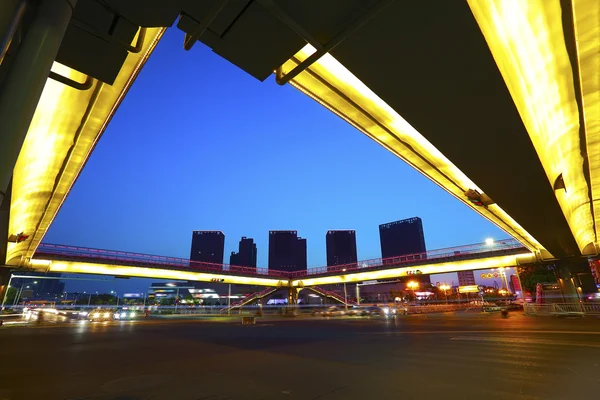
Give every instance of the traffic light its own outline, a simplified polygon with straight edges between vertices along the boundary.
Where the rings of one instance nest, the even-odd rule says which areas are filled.
[[[211,282],[220,283],[224,282],[224,279],[222,278],[213,278],[212,277]]]

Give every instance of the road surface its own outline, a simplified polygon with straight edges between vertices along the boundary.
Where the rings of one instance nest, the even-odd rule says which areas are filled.
[[[237,318],[232,322],[197,320],[165,320],[112,323],[89,323],[51,324],[44,326],[0,328],[0,399],[178,400],[271,399],[367,399],[583,399],[600,398],[600,319],[535,318],[514,314],[503,320],[498,314],[462,313],[438,315],[411,315],[389,320],[374,318],[330,319],[264,319],[253,325],[242,325]]]

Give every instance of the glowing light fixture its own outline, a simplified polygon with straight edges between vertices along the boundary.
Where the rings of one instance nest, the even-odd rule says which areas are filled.
[[[234,276],[218,274],[155,268],[149,268],[123,265],[101,264],[63,261],[52,261],[47,270],[49,272],[55,272],[81,274],[89,274],[138,277],[162,279],[209,282],[214,278],[223,279],[232,284],[240,284],[266,286],[274,287],[287,286],[288,281],[281,281],[276,279],[253,277]]]
[[[122,100],[164,32],[164,28],[148,28],[143,46],[139,54],[129,53],[113,85],[106,85],[96,81],[89,90],[78,90],[51,79],[47,80],[13,172],[12,197],[10,211],[9,232],[23,232],[30,239],[20,243],[9,243],[7,247],[7,265],[25,265],[31,257],[57,213],[93,149]],[[66,77],[79,82],[86,81],[86,76],[63,65],[55,63],[52,70]]]
[[[488,246],[492,246],[494,243],[494,239],[492,238],[487,238],[485,241],[486,245]]]
[[[516,266],[518,261],[522,257],[530,257],[531,253],[524,252],[524,254],[491,257],[450,262],[419,265],[419,269],[424,274],[437,274],[462,271],[489,269],[497,267],[509,267]],[[416,267],[411,266],[400,268],[392,268],[384,270],[357,272],[347,272],[342,275],[315,277],[314,278],[308,277],[292,281],[292,285],[302,287],[331,284],[369,281],[374,280],[410,276],[409,273]]]
[[[462,202],[469,205],[486,218],[514,237],[532,251],[546,251],[541,245],[513,219],[495,203],[485,207],[476,207],[465,197],[465,193],[469,190],[485,193],[394,110],[332,56],[326,54],[308,68],[290,80],[290,84],[329,109],[416,169]],[[310,45],[306,45],[277,71],[280,77],[284,76],[316,50]]]
[[[563,14],[572,10],[562,8],[567,2],[540,0],[467,0],[487,42],[531,139],[545,172],[580,250],[585,254],[595,253],[597,240],[590,202],[600,191],[600,92],[600,12],[596,0],[575,0],[571,2],[576,40],[578,68],[581,74],[579,81],[574,76],[572,63],[567,49],[564,29],[572,30],[574,26],[564,25]],[[580,86],[582,90],[585,122],[581,127],[576,90]],[[592,193],[597,193],[591,197],[586,176],[591,171]],[[586,131],[587,148],[581,140],[581,131]]]

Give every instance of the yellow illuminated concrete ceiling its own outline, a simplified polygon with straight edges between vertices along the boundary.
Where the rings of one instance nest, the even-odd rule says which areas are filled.
[[[469,5],[483,33],[530,137],[565,217],[579,248],[584,255],[597,254],[598,202],[600,191],[600,10],[598,0],[575,0],[568,2],[545,0],[468,0]]]
[[[396,155],[458,199],[466,204],[518,240],[529,250],[541,253],[544,258],[552,257],[547,250],[498,205],[493,204],[486,208],[473,206],[466,198],[465,192],[470,189],[483,191],[401,116],[375,93],[371,90],[330,54],[326,54],[320,59],[290,81],[293,86],[332,111],[362,132]],[[307,45],[276,72],[282,77],[312,54],[315,50],[311,45]]]
[[[8,243],[7,258],[7,265],[25,265],[32,256],[84,166],[93,149],[122,100],[164,32],[164,28],[147,28],[143,47],[139,53],[129,53],[114,84],[107,85],[95,80],[90,89],[81,91],[48,78],[14,170],[9,225],[9,235],[17,234],[21,232],[30,235],[29,239],[21,243]],[[53,71],[72,79],[83,83],[87,78],[81,74],[55,62]]]
[[[519,265],[518,260],[523,257],[528,259],[531,257],[531,253],[525,251],[523,254],[498,256],[441,263],[435,263],[399,268],[392,268],[383,270],[349,273],[344,275],[326,276],[299,279],[292,282],[292,286],[309,286],[356,282],[391,278],[413,276],[408,273],[418,270],[423,274],[437,274],[473,270],[507,267],[511,267]]]
[[[287,286],[288,282],[270,278],[235,276],[223,274],[204,273],[180,270],[141,267],[135,266],[103,264],[62,261],[39,260],[35,259],[31,263],[31,267],[42,270],[46,272],[63,273],[103,275],[135,277],[191,281],[206,282],[210,282],[214,279],[223,279],[223,283],[266,286],[274,287]]]

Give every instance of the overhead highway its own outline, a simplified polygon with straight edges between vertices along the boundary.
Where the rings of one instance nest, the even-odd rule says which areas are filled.
[[[556,262],[564,291],[596,291],[586,258],[598,256],[597,217],[600,157],[600,10],[594,0],[476,0],[458,1],[428,0],[413,2],[386,0],[234,0],[230,1],[146,0],[43,0],[27,2],[8,0],[1,5],[0,120],[6,133],[0,140],[0,193],[4,200],[0,210],[0,228],[5,265],[26,267],[100,137],[166,28],[175,26],[187,33],[182,48],[193,51],[193,46],[204,45],[261,81],[275,73],[278,84],[291,84],[347,121],[522,243],[532,254],[530,261]]]

